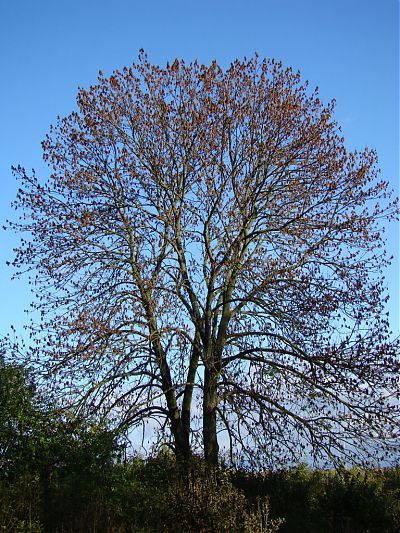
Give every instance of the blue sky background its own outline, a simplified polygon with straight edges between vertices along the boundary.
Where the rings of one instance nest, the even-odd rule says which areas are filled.
[[[273,57],[301,71],[303,79],[309,79],[311,87],[319,85],[321,98],[326,102],[332,98],[337,99],[336,118],[341,125],[349,148],[373,147],[377,149],[383,176],[398,193],[399,157],[398,121],[399,117],[399,5],[398,0],[213,0],[142,0],[80,0],[0,0],[0,224],[17,214],[9,208],[18,187],[10,171],[10,166],[20,164],[41,174],[48,171],[42,162],[40,143],[57,116],[68,114],[74,109],[77,88],[95,83],[99,69],[107,74],[136,60],[140,48],[144,48],[153,62],[162,64],[177,57],[209,63],[214,57],[224,68],[237,57],[249,56],[257,51],[261,57]],[[29,319],[23,310],[29,307],[31,297],[26,279],[11,281],[11,269],[4,264],[13,257],[12,249],[18,241],[12,234],[1,231],[0,236],[0,335],[7,334],[12,323],[19,331]],[[390,298],[391,325],[395,335],[399,335],[399,225],[393,224],[388,230],[388,249],[396,258],[387,275]]]

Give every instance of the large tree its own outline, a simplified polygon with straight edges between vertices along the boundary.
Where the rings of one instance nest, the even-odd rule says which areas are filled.
[[[23,216],[14,226],[31,236],[18,248],[14,263],[18,270],[32,269],[42,320],[37,336],[41,357],[78,405],[87,405],[119,418],[120,424],[130,428],[152,418],[166,428],[176,453],[185,457],[201,442],[207,462],[218,461],[218,433],[225,430],[231,453],[273,465],[310,456],[317,460],[361,462],[398,444],[399,412],[397,401],[399,361],[395,345],[389,342],[382,271],[386,265],[381,226],[398,211],[388,200],[387,184],[379,180],[375,151],[348,152],[333,116],[334,102],[324,106],[316,90],[312,93],[296,73],[271,60],[237,60],[225,71],[214,62],[207,66],[177,60],[164,68],[150,64],[143,53],[138,63],[106,78],[101,72],[96,86],[78,91],[77,111],[57,122],[43,143],[44,157],[52,171],[48,179],[40,179],[21,168],[15,169],[22,182],[16,203]]]

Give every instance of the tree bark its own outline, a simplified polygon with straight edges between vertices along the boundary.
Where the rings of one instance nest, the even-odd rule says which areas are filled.
[[[206,367],[205,369],[204,382],[203,407],[203,432],[204,454],[206,463],[210,465],[217,466],[218,464],[218,456],[219,448],[217,436],[216,409],[218,404],[217,391],[217,373],[214,371]]]
[[[175,453],[176,459],[186,461],[191,458],[190,435],[190,431],[185,426],[182,422],[181,418],[172,421],[171,426],[172,432],[174,439]]]
[[[190,443],[191,421],[191,409],[193,394],[194,384],[196,377],[200,353],[198,346],[199,339],[198,339],[196,334],[196,339],[197,343],[192,352],[187,376],[187,380],[184,392],[181,411],[181,419],[182,433],[185,440],[185,445],[188,449],[188,455],[184,454],[184,458],[187,459],[191,457]]]

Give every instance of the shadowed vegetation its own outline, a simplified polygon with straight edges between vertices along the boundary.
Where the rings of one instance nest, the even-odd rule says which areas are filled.
[[[400,526],[400,469],[325,471],[310,470],[303,466],[293,470],[255,472],[212,467],[196,456],[186,462],[179,462],[174,455],[165,451],[145,460],[138,457],[126,459],[121,441],[107,429],[72,418],[66,420],[49,400],[40,396],[29,374],[21,367],[3,364],[0,369],[0,449],[1,453],[0,486],[0,524],[4,532],[56,533],[193,532],[310,532],[354,533],[363,532],[397,532]]]

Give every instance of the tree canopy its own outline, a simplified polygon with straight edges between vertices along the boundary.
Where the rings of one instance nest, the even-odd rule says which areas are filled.
[[[215,62],[208,66],[176,60],[164,68],[152,64],[142,52],[138,63],[106,77],[100,72],[97,84],[78,93],[77,110],[57,122],[43,143],[44,158],[52,173],[43,179],[16,168],[21,184],[15,204],[23,216],[11,226],[29,235],[17,250],[14,265],[20,271],[32,270],[42,323],[32,329],[42,363],[68,393],[71,402],[115,418],[122,427],[133,427],[153,418],[179,457],[201,447],[208,463],[218,462],[220,432],[225,433],[232,462],[240,457],[274,466],[309,457],[330,462],[378,460],[399,444],[398,346],[390,341],[383,276],[386,263],[383,233],[385,221],[397,216],[397,202],[390,203],[387,183],[379,180],[376,152],[369,149],[349,153],[334,117],[334,101],[325,106],[297,73],[273,60],[239,59],[224,70]]]

